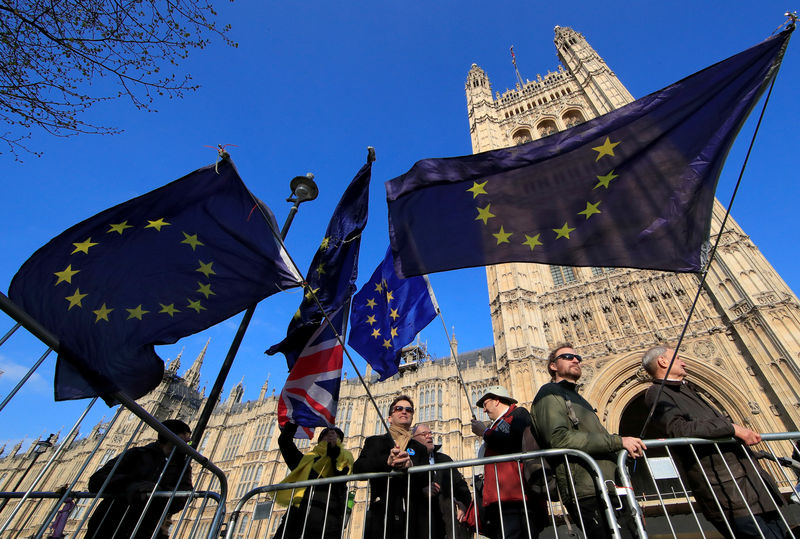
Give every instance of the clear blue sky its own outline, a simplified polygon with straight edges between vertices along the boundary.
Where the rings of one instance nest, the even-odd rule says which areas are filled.
[[[417,159],[471,154],[464,91],[465,75],[474,61],[486,71],[495,91],[502,92],[516,82],[508,50],[513,43],[522,76],[531,79],[559,66],[552,40],[554,25],[570,26],[584,35],[636,98],[647,94],[763,40],[784,21],[785,3],[772,1],[682,2],[597,2],[490,4],[464,0],[431,3],[347,2],[219,2],[219,19],[232,25],[231,37],[240,44],[235,50],[216,42],[181,65],[203,87],[182,99],[156,102],[157,113],[140,112],[123,99],[93,108],[91,117],[126,130],[121,136],[56,138],[37,132],[29,143],[45,155],[18,163],[2,154],[3,186],[0,282],[5,290],[17,269],[35,250],[67,227],[108,207],[155,188],[213,161],[216,153],[203,145],[236,144],[230,151],[246,184],[272,208],[281,223],[287,214],[288,182],[293,176],[313,171],[321,191],[319,199],[302,206],[286,242],[304,274],[342,190],[364,161],[368,144],[376,148],[369,223],[363,237],[359,285],[368,277],[384,253],[388,240],[383,182],[405,172]],[[798,121],[797,90],[800,84],[797,43],[790,43],[733,215],[791,287],[797,291],[800,282],[794,236],[796,231]],[[264,349],[281,339],[300,298],[299,292],[288,292],[261,302],[226,385],[224,398],[235,383],[244,378],[246,399],[256,398],[269,372],[271,385],[279,390],[286,373],[284,358],[263,356]],[[483,268],[436,274],[431,279],[448,325],[455,328],[461,351],[491,345],[492,336]],[[44,364],[29,387],[2,413],[1,442],[68,428],[88,402],[53,403],[52,395],[53,357]],[[238,324],[238,318],[159,350],[164,359],[173,357],[185,346],[182,371],[211,337],[201,383],[211,384]],[[0,348],[0,395],[5,395],[45,346],[19,334]],[[747,123],[725,167],[717,196],[727,203],[755,122]],[[422,333],[435,356],[448,353],[440,322]],[[84,435],[100,416],[114,413],[99,403],[82,429]],[[11,328],[11,320],[0,315],[0,334]]]

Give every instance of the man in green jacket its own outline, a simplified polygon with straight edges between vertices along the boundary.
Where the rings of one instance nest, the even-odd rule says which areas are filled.
[[[582,373],[581,358],[570,343],[564,343],[552,350],[548,359],[548,367],[553,381],[542,386],[534,399],[531,412],[534,421],[536,438],[542,448],[565,448],[581,450],[593,457],[601,469],[604,480],[616,481],[616,453],[624,448],[633,457],[641,456],[646,447],[640,438],[611,435],[601,423],[593,408],[576,390],[576,385]],[[555,467],[558,486],[570,516],[577,522],[582,523],[587,537],[612,537],[605,523],[603,502],[588,467],[583,461],[570,459],[569,474],[563,458],[558,460]],[[622,536],[635,536],[635,526],[629,514],[617,514]]]

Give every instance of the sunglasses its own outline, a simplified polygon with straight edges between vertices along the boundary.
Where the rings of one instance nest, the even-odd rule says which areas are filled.
[[[408,413],[412,414],[414,413],[414,409],[415,408],[406,406],[396,405],[393,409],[393,413],[396,412],[400,412],[405,411]]]
[[[568,353],[567,353],[556,356],[555,360],[562,359],[569,360],[576,359],[579,363],[582,361],[582,357],[580,355],[576,354]]]

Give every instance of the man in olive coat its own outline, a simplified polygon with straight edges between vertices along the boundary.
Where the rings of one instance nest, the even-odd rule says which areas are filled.
[[[658,398],[649,432],[658,437],[690,437],[717,438],[736,437],[741,443],[717,444],[723,458],[713,444],[694,446],[697,459],[688,447],[674,449],[677,468],[688,484],[702,512],[723,536],[731,538],[784,538],[786,530],[778,509],[781,502],[777,487],[771,477],[757,464],[748,447],[761,441],[761,434],[734,423],[714,407],[705,401],[685,379],[687,373],[684,361],[670,348],[660,346],[648,350],[643,357],[643,367],[653,378],[653,384],[646,392],[645,401],[649,409]],[[723,509],[721,514],[717,501]]]

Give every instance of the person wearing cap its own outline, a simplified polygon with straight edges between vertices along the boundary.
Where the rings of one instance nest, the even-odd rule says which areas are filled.
[[[177,451],[173,454],[174,443],[159,433],[157,440],[145,446],[132,448],[107,462],[90,477],[88,487],[89,492],[98,493],[102,488],[104,497],[89,520],[85,538],[109,539],[152,538],[154,533],[156,538],[168,537],[163,526],[159,527],[162,515],[167,508],[165,521],[169,520],[169,516],[181,510],[186,505],[187,497],[175,497],[167,507],[168,498],[156,497],[152,499],[135,535],[133,532],[147,504],[149,496],[158,482],[158,491],[192,491],[191,468],[187,466],[184,471],[185,457]],[[188,444],[191,434],[191,428],[183,421],[171,419],[161,423]]]
[[[507,538],[537,537],[541,528],[532,503],[526,512],[527,495],[521,480],[523,476],[523,466],[521,462],[509,461],[484,466],[483,495],[486,519],[485,528],[480,530],[481,534],[494,538]],[[517,406],[517,402],[503,386],[490,386],[476,402],[476,406],[483,408],[491,421],[488,426],[480,420],[473,419],[471,425],[472,432],[483,439],[484,449],[483,457],[517,453],[522,451],[524,432],[532,426],[531,416],[526,409]]]
[[[624,448],[633,458],[641,456],[647,446],[638,438],[610,434],[601,423],[594,408],[575,389],[582,372],[581,364],[582,358],[568,342],[559,345],[550,352],[548,359],[548,367],[553,381],[542,386],[535,397],[531,409],[534,422],[534,433],[542,449],[570,448],[586,452],[597,462],[605,480],[616,481],[616,454]],[[588,465],[579,459],[570,459],[569,471],[563,459],[557,459],[555,469],[559,490],[570,515],[578,524],[583,523],[585,535],[589,537],[611,537],[611,530],[607,528],[603,499],[597,491]],[[618,514],[618,522],[621,527],[620,532],[624,537],[635,536],[635,525],[630,515],[626,512]],[[617,492],[610,492],[614,497]]]
[[[301,536],[304,532],[306,537],[340,538],[341,534],[347,496],[347,483],[336,483],[314,488],[309,507],[309,488],[300,488],[277,491],[275,501],[281,505],[290,506],[274,536],[276,539]],[[346,475],[352,470],[354,461],[352,454],[342,446],[344,435],[341,429],[334,427],[326,427],[319,433],[317,446],[303,456],[293,440],[298,426],[290,422],[282,427],[278,442],[282,457],[291,471],[282,483],[290,483]]]
[[[735,423],[706,401],[685,378],[687,374],[686,364],[673,348],[658,345],[643,354],[642,366],[653,379],[653,383],[645,393],[645,402],[649,410],[658,399],[648,432],[660,438],[671,437],[736,438],[740,443],[710,444],[676,447],[672,449],[677,468],[688,485],[702,512],[724,537],[749,538],[783,538],[787,533],[777,508],[783,504],[778,488],[771,476],[763,470],[748,447],[761,441],[761,434]]]
[[[459,521],[472,498],[468,485],[457,468],[434,470],[429,476],[430,481],[423,491],[425,496],[415,504],[415,519],[418,524],[418,537],[429,537],[435,539],[452,538],[453,520]],[[453,462],[451,457],[440,451],[442,445],[434,444],[432,430],[428,424],[421,423],[414,426],[412,430],[412,437],[427,448],[428,464]],[[455,524],[456,537],[461,537],[466,534],[466,530],[457,524]]]
[[[395,471],[402,472],[414,465],[423,465],[428,463],[427,448],[411,436],[411,426],[414,416],[414,404],[408,395],[400,395],[391,402],[387,419],[391,432],[366,438],[363,448],[354,465],[354,473],[386,472]],[[422,500],[426,479],[425,474],[410,474],[400,477],[383,477],[369,480],[370,490],[370,500],[365,523],[365,538],[398,538],[412,537],[417,525],[412,515],[407,515],[406,508],[410,507],[410,501]]]

